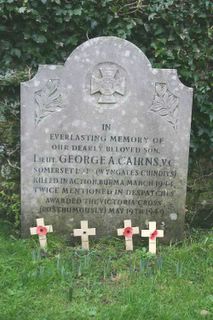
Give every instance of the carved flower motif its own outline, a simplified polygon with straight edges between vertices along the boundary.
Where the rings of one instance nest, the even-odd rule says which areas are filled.
[[[152,240],[155,240],[158,234],[157,230],[156,230],[152,232],[150,236],[151,241]]]
[[[155,86],[155,95],[150,109],[151,111],[156,113],[160,116],[164,118],[175,130],[177,129],[178,115],[178,107],[179,99],[172,93],[168,90],[167,85],[166,83],[156,83]]]
[[[38,235],[40,236],[41,235],[46,235],[47,233],[47,228],[44,226],[37,226],[37,230],[36,230]]]
[[[59,80],[57,79],[50,79],[42,89],[36,92],[35,91],[34,97],[36,105],[35,116],[35,122],[36,126],[46,117],[54,112],[59,111],[63,108],[62,103],[62,97],[58,89],[59,84]]]
[[[133,234],[133,228],[131,227],[126,227],[125,229],[124,227],[123,235],[128,238],[132,238]]]

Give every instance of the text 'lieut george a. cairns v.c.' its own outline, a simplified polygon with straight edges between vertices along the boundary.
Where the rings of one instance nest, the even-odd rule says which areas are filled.
[[[35,77],[21,85],[21,161],[22,229],[24,235],[28,235],[29,229],[37,217],[44,217],[46,222],[54,225],[54,230],[60,233],[69,234],[74,228],[78,227],[81,220],[88,220],[90,224],[96,228],[98,236],[111,234],[116,235],[117,228],[122,227],[124,219],[131,219],[134,225],[144,226],[146,221],[155,221],[165,229],[165,241],[183,238],[186,186],[192,102],[192,89],[185,86],[180,82],[175,69],[154,69],[141,50],[128,41],[114,37],[102,37],[89,40],[78,47],[69,57],[64,65],[41,65]]]

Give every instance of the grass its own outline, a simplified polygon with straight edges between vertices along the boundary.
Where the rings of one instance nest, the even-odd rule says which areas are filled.
[[[86,252],[77,247],[72,247],[62,239],[52,234],[48,235],[48,251],[47,256],[39,251],[37,237],[25,240],[16,239],[9,226],[1,221],[0,234],[0,320],[88,320],[92,319],[99,320],[180,320],[213,319],[213,237],[211,232],[196,232],[181,244],[159,247],[159,254],[155,257],[146,252],[143,242],[139,242],[136,246],[134,252],[124,252],[124,240],[106,238],[91,245],[91,250]]]

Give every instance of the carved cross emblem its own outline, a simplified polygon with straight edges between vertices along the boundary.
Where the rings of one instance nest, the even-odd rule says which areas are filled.
[[[125,78],[119,74],[119,69],[112,66],[103,66],[98,69],[99,71],[99,78],[98,76],[93,74],[91,78],[91,95],[98,93],[100,93],[100,98],[99,96],[98,103],[101,104],[115,104],[117,101],[115,94],[116,93],[123,96],[125,93]]]

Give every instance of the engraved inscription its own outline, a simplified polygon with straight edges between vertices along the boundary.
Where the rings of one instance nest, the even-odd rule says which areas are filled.
[[[151,219],[155,214],[162,218],[168,213],[175,213],[175,206],[168,211],[165,207],[165,203],[170,203],[176,194],[176,167],[175,160],[165,156],[165,138],[156,136],[117,135],[113,133],[113,127],[109,122],[103,126],[111,130],[103,130],[100,135],[81,133],[71,133],[51,132],[49,136],[50,146],[45,151],[34,153],[33,158],[33,168],[32,185],[34,196],[38,198],[42,196],[42,203],[39,203],[39,214],[72,214],[76,216],[83,214],[112,215],[126,215],[133,216],[139,214],[149,215]],[[53,155],[51,151],[57,148],[58,152]]]
[[[51,114],[55,112],[59,111],[63,108],[62,101],[62,97],[58,89],[59,84],[59,80],[57,79],[52,79],[48,80],[44,87],[38,91],[35,92],[34,96],[34,100],[36,105],[35,114],[35,126],[36,126],[45,118]]]
[[[155,95],[151,106],[150,111],[157,113],[157,114],[165,119],[173,128],[175,130],[177,129],[178,117],[178,105],[179,101],[178,97],[171,93],[168,89],[166,83],[155,83]]]
[[[91,84],[90,91],[91,95],[93,95],[99,93],[98,99],[97,100],[98,104],[116,104],[118,101],[118,97],[120,96],[124,96],[125,94],[126,80],[120,67],[117,65],[113,63],[101,63],[93,73],[91,77]]]

